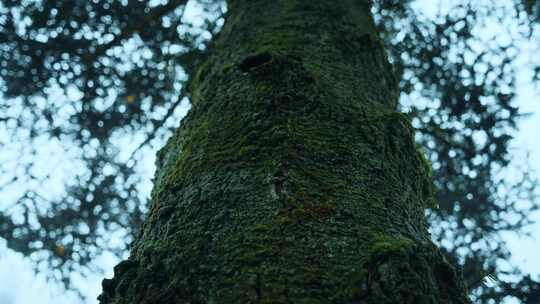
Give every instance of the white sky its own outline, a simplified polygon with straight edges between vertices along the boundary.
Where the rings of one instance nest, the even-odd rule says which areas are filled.
[[[5,249],[4,243],[0,247],[0,280],[0,304],[29,304],[33,303],[46,304],[78,304],[97,303],[96,297],[101,293],[101,281],[104,277],[98,274],[91,276],[85,281],[76,282],[82,293],[89,297],[86,303],[80,300],[75,294],[67,293],[62,289],[57,287],[53,287],[47,283],[42,275],[35,276],[28,260],[23,259],[21,255]],[[115,260],[111,255],[100,259],[99,263],[106,270],[105,277],[112,277],[112,270],[115,264]]]
[[[521,81],[518,97],[518,104],[522,113],[534,113],[531,117],[523,120],[520,125],[518,135],[514,141],[514,145],[516,149],[525,150],[530,152],[530,163],[533,170],[540,176],[540,138],[539,134],[540,130],[540,86],[535,90],[532,85],[527,85]],[[512,253],[512,262],[527,272],[540,277],[540,261],[539,257],[540,249],[540,212],[536,212],[531,217],[536,220],[536,224],[525,230],[530,232],[531,236],[520,236],[513,233],[509,233],[505,236]]]

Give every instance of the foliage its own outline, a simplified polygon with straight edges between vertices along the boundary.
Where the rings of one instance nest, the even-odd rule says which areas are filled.
[[[106,250],[122,255],[144,216],[147,200],[140,187],[146,183],[148,159],[176,126],[187,102],[183,90],[188,77],[205,53],[209,40],[219,32],[225,10],[223,1],[201,0],[137,1],[60,1],[56,0],[26,1],[2,0],[0,4],[0,84],[4,98],[0,100],[1,191],[20,194],[6,195],[0,206],[0,235],[11,249],[30,257],[38,268],[69,287],[71,272],[93,270],[93,260]],[[536,182],[525,162],[517,171],[521,175],[511,181],[505,175],[512,162],[511,141],[521,114],[515,105],[518,54],[540,19],[540,3],[529,0],[515,0],[499,6],[491,1],[441,1],[439,9],[432,17],[422,12],[422,4],[414,1],[375,0],[374,12],[400,82],[402,109],[411,115],[418,131],[417,142],[424,147],[431,162],[438,193],[439,208],[429,212],[434,238],[444,249],[450,259],[462,266],[463,273],[477,300],[483,303],[510,295],[531,304],[539,287],[537,282],[504,262],[510,255],[500,233],[507,231],[521,232],[530,222],[530,212],[537,209],[535,191]],[[484,36],[485,28],[496,24],[506,31],[491,40]],[[480,284],[487,272],[499,280],[491,287]],[[531,81],[539,79],[540,64],[533,61]]]
[[[2,132],[2,177],[0,185],[5,192],[14,193],[1,210],[0,233],[9,248],[27,255],[53,278],[70,283],[70,273],[75,269],[83,272],[92,265],[91,261],[105,251],[113,251],[117,254],[125,253],[127,244],[142,220],[147,198],[140,192],[143,172],[148,162],[142,156],[156,154],[153,146],[162,144],[170,129],[176,125],[174,119],[183,100],[182,86],[208,39],[216,29],[216,23],[206,19],[182,22],[186,1],[171,1],[165,4],[136,1],[49,1],[2,1],[0,7],[0,73],[4,98],[0,101]],[[220,16],[220,3],[209,3],[204,6],[207,15]]]
[[[506,179],[504,171],[517,164],[511,162],[510,143],[521,115],[514,103],[516,93],[516,72],[518,68],[519,41],[521,37],[512,29],[524,27],[531,33],[531,20],[523,16],[524,7],[507,5],[498,6],[492,2],[470,1],[447,2],[431,19],[402,2],[383,1],[380,10],[380,24],[390,46],[390,53],[401,79],[402,107],[412,113],[419,132],[418,141],[426,149],[433,165],[439,208],[430,212],[434,238],[443,248],[451,259],[462,266],[466,281],[476,299],[485,302],[494,298],[498,303],[504,296],[504,283],[489,288],[481,283],[487,272],[501,278],[520,272],[508,265],[502,265],[511,256],[500,234],[505,231],[520,231],[530,223],[530,212],[538,208],[534,187],[536,182],[525,162],[518,168],[511,168],[521,173],[513,180]],[[486,25],[494,28],[492,37],[486,37]],[[489,297],[493,290],[498,290],[497,296]],[[508,30],[497,33],[499,29]]]

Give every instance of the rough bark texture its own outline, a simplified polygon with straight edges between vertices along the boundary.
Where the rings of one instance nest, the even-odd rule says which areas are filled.
[[[371,18],[368,0],[263,0],[229,1],[228,21],[212,46],[211,55],[193,77],[190,88],[193,107],[174,136],[158,155],[158,167],[149,215],[133,248],[130,259],[116,266],[114,278],[104,280],[100,303],[418,303],[468,303],[465,290],[457,274],[430,241],[423,210],[434,204],[428,164],[416,148],[410,123],[406,115],[396,112],[397,86]]]

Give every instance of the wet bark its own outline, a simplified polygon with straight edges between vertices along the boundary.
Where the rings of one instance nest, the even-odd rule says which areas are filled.
[[[175,134],[158,154],[158,166],[149,214],[128,260],[116,265],[114,278],[104,280],[99,303],[468,303],[461,279],[429,239],[424,210],[434,204],[428,164],[413,142],[413,130],[407,116],[396,111],[397,85],[374,26],[367,0],[320,1],[286,0],[229,1],[229,12],[223,29],[212,45],[209,58],[200,66],[189,87],[192,108]]]

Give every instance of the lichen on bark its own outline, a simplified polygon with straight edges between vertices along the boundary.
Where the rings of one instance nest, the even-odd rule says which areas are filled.
[[[467,299],[460,278],[429,239],[423,210],[433,202],[433,189],[425,159],[418,151],[413,139],[413,129],[406,115],[396,112],[397,86],[371,18],[369,1],[229,0],[229,12],[223,29],[210,48],[210,55],[192,78],[189,87],[193,106],[177,131],[158,155],[158,166],[149,214],[133,247],[129,261],[116,268],[114,278],[103,283],[102,303],[466,303]]]

